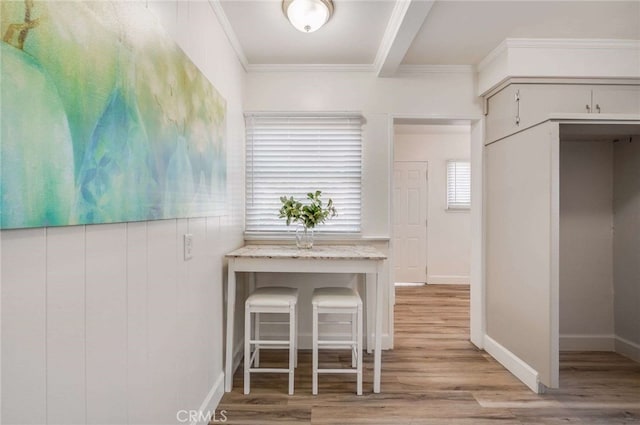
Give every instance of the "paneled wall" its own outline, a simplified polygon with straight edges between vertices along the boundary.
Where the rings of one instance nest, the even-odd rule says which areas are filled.
[[[135,424],[177,424],[176,411],[214,407],[222,391],[224,275],[224,253],[242,245],[244,171],[242,106],[244,74],[208,2],[176,2],[142,3],[158,16],[167,30],[227,100],[228,209],[224,216],[146,222],[5,231],[1,232],[2,348],[2,424]],[[185,261],[183,255],[183,236],[186,232],[193,235],[194,257]]]

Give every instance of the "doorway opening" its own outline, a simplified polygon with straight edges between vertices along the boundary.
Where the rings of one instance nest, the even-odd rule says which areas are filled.
[[[453,122],[411,119],[394,119],[392,212],[393,220],[393,230],[392,247],[394,255],[394,281],[397,286],[423,284],[470,284],[470,262],[471,228],[470,205],[460,208],[453,208],[447,195],[455,194],[456,182],[459,195],[463,190],[470,199],[470,183],[471,127],[469,122]],[[463,182],[463,173],[454,174],[447,168],[451,162],[466,164],[467,181]]]

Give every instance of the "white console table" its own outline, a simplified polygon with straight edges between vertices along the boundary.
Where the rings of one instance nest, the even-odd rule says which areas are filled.
[[[373,389],[374,393],[380,393],[381,360],[382,308],[383,290],[380,275],[385,255],[373,247],[364,245],[317,245],[310,249],[299,249],[293,245],[247,245],[228,254],[227,307],[225,359],[225,390],[230,393],[233,383],[233,351],[236,286],[236,272],[297,272],[320,273],[358,273],[375,275],[375,279],[366,278],[367,292],[375,292],[374,311],[374,372]]]

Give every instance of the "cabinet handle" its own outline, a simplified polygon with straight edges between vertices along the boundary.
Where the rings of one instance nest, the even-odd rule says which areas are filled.
[[[520,97],[519,90],[517,90],[515,96],[516,108],[516,112],[515,123],[518,127],[520,123],[520,111],[519,113]]]
[[[587,113],[591,113],[591,108],[589,104],[587,104],[586,107]]]
[[[595,106],[597,113],[598,113],[602,112],[601,111],[599,104],[596,104],[596,108]]]

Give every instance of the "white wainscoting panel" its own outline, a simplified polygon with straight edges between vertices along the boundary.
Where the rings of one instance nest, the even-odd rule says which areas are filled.
[[[7,231],[2,232],[2,424],[175,424],[178,410],[197,410],[204,403],[213,410],[222,393],[223,337],[223,254],[242,244],[242,233],[237,231],[235,239],[221,240],[220,217]],[[193,259],[183,260],[183,236],[186,232],[193,235]]]
[[[130,423],[148,424],[148,419],[154,407],[151,396],[151,380],[152,372],[148,362],[149,352],[147,333],[149,327],[148,316],[148,243],[147,222],[127,224],[127,312],[128,317],[127,340],[128,371],[127,378],[128,417]]]
[[[50,228],[46,230],[47,260],[46,264],[47,270],[47,364],[47,422],[54,424],[86,424],[85,332],[85,228],[81,226],[63,228]]]
[[[87,424],[121,424],[127,421],[127,284],[126,224],[86,226],[86,352]]]
[[[210,358],[211,348],[208,338],[202,337],[210,334],[215,318],[212,312],[207,311],[209,304],[214,296],[213,276],[210,265],[216,259],[207,253],[206,246],[206,218],[200,218],[189,220],[187,232],[193,236],[193,258],[182,262],[185,266],[185,280],[179,279],[178,320],[181,331],[179,337],[180,343],[178,347],[179,372],[179,406],[186,408],[193,408],[203,402],[202,396],[210,391],[211,385],[206,372],[202,366],[207,364]]]
[[[2,239],[2,410],[2,423],[7,424],[15,423],[17,418],[24,424],[41,424],[46,422],[47,405],[46,400],[46,258],[45,228],[2,232]]]
[[[220,217],[210,217],[206,219],[205,257],[202,261],[206,262],[204,284],[207,288],[200,302],[204,304],[204,318],[208,325],[207,332],[213,337],[204,339],[207,354],[222,348],[216,346],[217,341],[224,341],[222,320],[217,320],[217,317],[223,317],[224,293],[224,288],[226,284],[226,275],[223,276],[224,251],[224,247],[221,243],[221,226]],[[208,383],[214,382],[219,376],[219,371],[223,370],[223,356],[205,359],[205,369]]]
[[[170,221],[157,221],[148,223],[148,261],[149,265],[148,274],[148,308],[149,326],[148,330],[149,352],[149,363],[151,370],[151,394],[154,401],[154,409],[149,414],[149,421],[158,421],[168,417],[177,410],[177,395],[171,386],[177,383],[177,366],[176,362],[177,338],[176,315],[177,281],[177,269],[176,265],[177,253],[177,221]]]

